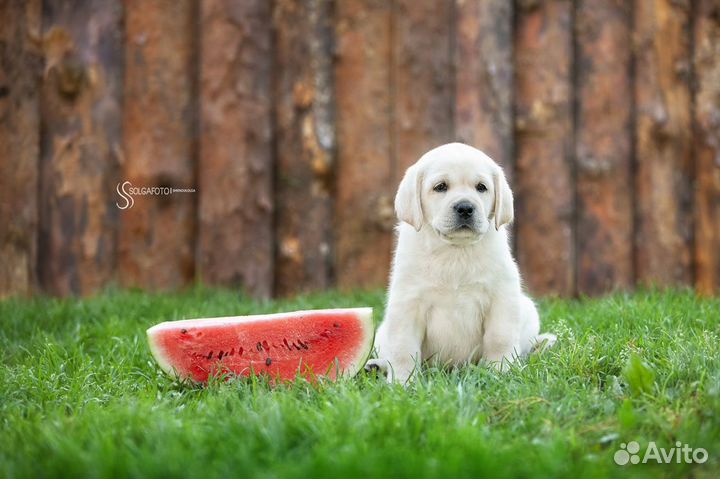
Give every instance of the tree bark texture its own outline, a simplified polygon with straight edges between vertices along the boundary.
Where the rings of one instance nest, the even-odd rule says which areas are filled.
[[[28,295],[36,290],[38,214],[38,163],[40,139],[39,94],[39,84],[42,72],[41,27],[41,1],[2,0],[0,4],[0,115],[0,298],[13,295]]]
[[[46,292],[60,295],[93,293],[116,278],[118,210],[115,204],[121,154],[122,128],[121,99],[123,74],[122,3],[116,0],[69,1],[48,0],[43,3],[43,46],[46,59],[41,97],[41,131],[38,266],[40,283]]]
[[[276,292],[282,295],[327,288],[332,280],[332,196],[334,188],[335,154],[334,98],[332,82],[332,11],[328,0],[279,0],[275,2],[273,20],[276,34],[275,55],[277,68],[275,85],[277,150],[275,185],[276,204],[275,229],[277,254],[276,259],[275,282]]]
[[[696,3],[694,40],[695,54],[694,63],[697,88],[695,102],[695,219],[695,262],[696,284],[698,291],[704,294],[711,294],[720,292],[720,0],[700,0]]]
[[[635,180],[637,203],[637,218],[636,256],[637,278],[640,283],[668,286],[691,283],[692,205],[691,179],[692,171],[692,117],[691,113],[689,12],[690,2],[666,0],[636,0],[635,5],[635,36],[634,45],[636,61],[635,95],[636,113],[636,148],[637,174]]]
[[[392,4],[382,0],[341,0],[337,2],[336,25],[337,55],[335,74],[337,101],[337,121],[338,143],[336,193],[335,203],[336,265],[337,284],[342,288],[374,287],[386,284],[391,258],[393,226],[396,222],[393,203],[396,185],[394,181],[391,153],[391,95],[390,72]]]
[[[122,182],[128,181],[136,187],[194,188],[195,103],[194,99],[194,27],[196,13],[191,0],[126,0],[125,39],[126,54],[124,108],[123,112],[124,156],[122,167]],[[133,197],[134,205],[121,212],[119,268],[122,283],[127,286],[140,286],[150,289],[172,289],[188,284],[194,276],[196,197],[191,192]]]
[[[455,101],[454,114],[455,135],[458,140],[481,149],[502,166],[509,181],[513,183],[513,102],[513,3],[506,0],[456,0],[455,13]]]
[[[209,284],[239,287],[255,297],[270,297],[273,289],[273,188],[272,107],[272,38],[270,2],[263,0],[203,0],[201,4],[200,75],[200,143],[198,165],[198,192],[199,210],[197,236],[197,266],[199,279]]]
[[[572,43],[571,2],[564,0],[551,0],[544,2],[522,1],[517,4],[515,42],[515,107],[516,175],[515,184],[516,204],[517,258],[527,286],[535,294],[569,295],[574,293],[574,195],[571,144],[572,125],[571,90]]]
[[[576,270],[577,290],[582,293],[597,294],[630,287],[633,283],[633,209],[632,182],[632,103],[631,48],[631,6],[625,2],[614,0],[582,0],[577,4],[575,17],[577,62],[577,106],[575,130],[575,156],[577,204],[576,245]]]
[[[392,30],[391,78],[393,133],[394,182],[397,186],[406,169],[417,161],[426,151],[454,139],[453,117],[454,94],[452,68],[454,43],[452,39],[453,11],[453,0],[395,0]]]

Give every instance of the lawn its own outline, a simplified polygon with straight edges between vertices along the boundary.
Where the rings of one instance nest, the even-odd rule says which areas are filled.
[[[534,356],[502,375],[479,365],[450,371],[426,370],[411,387],[392,386],[364,373],[337,383],[306,384],[300,381],[274,389],[261,380],[240,380],[201,387],[176,382],[159,371],[148,351],[144,331],[159,321],[206,316],[246,314],[296,309],[372,305],[379,321],[385,300],[381,291],[345,295],[333,292],[273,302],[254,302],[229,291],[198,288],[182,294],[158,294],[112,291],[88,300],[7,300],[0,303],[0,477],[174,476],[207,477],[462,477],[499,476],[528,477],[588,476],[603,477],[717,477],[720,472],[720,299],[697,299],[692,292],[642,292],[631,295],[619,294],[602,299],[540,301],[543,330],[559,334],[556,348]],[[705,464],[614,464],[613,455],[628,441],[638,441],[642,453],[651,440],[668,451],[678,442],[708,451]]]

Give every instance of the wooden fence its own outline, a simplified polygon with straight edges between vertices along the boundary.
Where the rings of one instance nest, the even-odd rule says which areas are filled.
[[[240,287],[261,298],[335,286],[342,288],[384,286],[391,258],[394,192],[404,170],[429,148],[455,139],[479,146],[506,167],[516,196],[515,250],[529,290],[538,294],[595,294],[645,283],[691,285],[708,294],[720,288],[720,2],[716,0],[454,0],[0,0],[0,296],[31,293],[86,294],[113,283],[152,289],[174,289],[195,281]],[[117,188],[128,180],[133,187],[195,188],[195,193],[133,197],[134,205],[124,210]]]

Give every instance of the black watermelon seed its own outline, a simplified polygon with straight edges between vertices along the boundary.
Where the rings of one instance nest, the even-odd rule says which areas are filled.
[[[256,346],[256,348],[258,351],[262,351],[263,347],[262,349],[262,345],[259,341]]]
[[[212,358],[213,354],[213,351],[210,351],[207,357],[208,360]]]
[[[337,323],[333,323],[333,327],[338,328],[341,326]]]
[[[270,366],[272,362],[271,358],[268,357],[265,362],[266,366]]]
[[[181,329],[181,333],[184,334],[188,333],[187,332],[187,329]]]

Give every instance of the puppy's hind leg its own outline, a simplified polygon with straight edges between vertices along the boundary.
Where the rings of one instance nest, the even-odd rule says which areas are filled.
[[[557,337],[553,334],[549,333],[539,334],[540,324],[538,312],[532,300],[524,294],[520,302],[520,313],[525,325],[522,336],[521,345],[521,354],[524,356],[550,348],[555,344]]]
[[[550,333],[542,333],[544,334],[539,334],[533,338],[533,345],[530,353],[540,352],[550,348],[554,346],[557,341],[557,335]]]
[[[526,325],[522,350],[524,355],[530,354],[548,349],[556,343],[557,339],[556,335],[549,333],[539,334],[540,325],[539,316],[534,302],[527,296],[523,295],[521,302],[521,316],[526,320]]]

